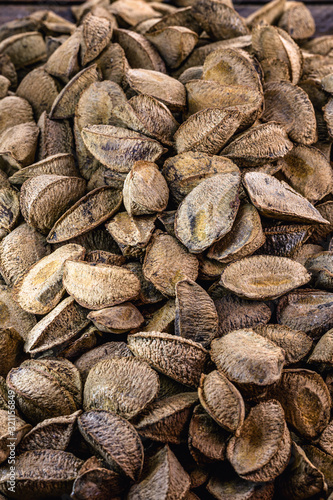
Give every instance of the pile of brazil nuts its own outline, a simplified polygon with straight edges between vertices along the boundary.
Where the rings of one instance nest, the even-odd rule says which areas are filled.
[[[309,9],[299,1],[272,0],[245,19],[236,12],[230,0],[176,0],[172,3],[138,0],[91,0],[73,7],[73,23],[46,9],[0,26],[0,500],[272,500],[333,499],[333,172],[330,160],[333,137],[333,35],[314,38],[315,24]]]

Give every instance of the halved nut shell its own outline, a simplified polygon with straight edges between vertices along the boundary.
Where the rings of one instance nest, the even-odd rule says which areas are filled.
[[[238,194],[240,182],[240,177],[236,172],[216,175],[204,180],[187,195],[177,210],[175,220],[175,233],[178,239],[193,253],[200,253],[221,238],[230,231],[236,216],[239,205],[239,198]]]
[[[144,455],[143,447],[140,438],[135,429],[132,425],[120,416],[110,412],[102,410],[94,410],[83,413],[78,420],[79,430],[85,439],[104,459],[113,470],[124,474],[133,481],[137,481],[142,471]]]
[[[158,375],[148,364],[133,357],[122,357],[102,360],[93,366],[88,375],[84,388],[84,409],[87,411],[93,409],[97,409],[106,410],[117,414],[127,419],[131,419],[144,410],[156,397],[159,389],[159,380]]]
[[[150,331],[152,332],[142,332],[128,336],[128,345],[135,356],[147,362],[157,370],[182,384],[197,387],[199,384],[200,377],[205,365],[207,356],[207,351],[199,344],[190,340],[175,336],[170,334]]]
[[[221,275],[221,284],[229,290],[241,297],[264,300],[277,298],[292,290],[309,282],[311,278],[305,267],[293,260],[282,257],[263,255],[244,258],[228,265]]]
[[[62,242],[76,237],[93,229],[102,223],[107,219],[113,216],[115,212],[119,209],[122,201],[122,195],[120,190],[105,186],[91,191],[86,195],[75,203],[71,208],[60,217],[51,230],[48,236],[47,241],[52,244]]]
[[[323,223],[327,222],[313,205],[309,201],[294,190],[287,184],[267,174],[259,172],[247,172],[244,177],[243,182],[251,201],[260,212],[267,217],[271,217],[283,220],[293,220],[298,222],[313,223]]]
[[[63,283],[68,293],[73,296],[78,303],[84,307],[95,310],[119,304],[133,299],[137,297],[140,291],[140,283],[137,277],[130,271],[122,267],[111,265],[82,262],[66,261],[63,279]],[[95,291],[91,295],[91,289]]]
[[[178,241],[177,239],[167,234],[159,232],[154,235],[146,251],[143,267],[144,277],[152,282],[157,289],[167,296],[175,296],[175,287],[178,281],[188,278],[194,281],[197,280],[199,263],[196,257],[188,252]]]
[[[82,246],[74,244],[68,244],[57,249],[49,255],[45,256],[33,265],[27,272],[20,281],[16,283],[13,292],[13,297],[25,311],[35,314],[47,314],[58,304],[65,291],[62,281],[65,261],[69,259],[74,260],[80,260],[84,258],[85,250]]]
[[[203,407],[207,412],[221,427],[230,432],[238,434],[240,429],[243,424],[245,416],[245,407],[243,399],[240,393],[234,385],[229,381],[225,375],[215,370],[206,375],[201,375],[200,385],[198,391],[200,402]]]
[[[275,398],[279,400],[283,407],[285,412],[287,422],[291,424],[301,435],[308,439],[312,439],[318,436],[325,428],[328,424],[330,419],[330,414],[331,400],[328,389],[324,381],[320,375],[313,371],[302,369],[288,369],[283,372],[280,382],[274,387],[272,392]]]
[[[196,392],[185,392],[166,397],[156,401],[146,408],[142,415],[137,418],[134,423],[136,429],[141,436],[148,438],[154,441],[178,444],[186,441],[188,424],[192,410],[198,400],[198,396]]]
[[[260,482],[266,482],[271,481],[281,474],[286,467],[289,461],[291,450],[291,438],[284,417],[284,413],[280,404],[274,400],[261,403],[251,409],[249,414],[240,430],[239,436],[232,437],[228,444],[227,453],[228,458],[238,474],[245,479]]]
[[[245,329],[241,330],[236,330],[218,339],[213,340],[210,353],[213,361],[216,365],[219,371],[226,376],[233,382],[241,384],[253,384],[256,386],[263,386],[272,384],[280,379],[285,359],[284,353],[282,349],[271,341],[262,337],[250,329]]]
[[[79,178],[47,174],[29,179],[22,185],[20,201],[21,211],[26,222],[44,234],[48,232],[59,217],[67,210],[69,206],[77,201],[84,194],[85,188],[85,181]]]

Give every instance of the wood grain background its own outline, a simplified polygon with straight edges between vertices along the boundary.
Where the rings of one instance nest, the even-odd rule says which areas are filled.
[[[0,24],[14,19],[20,17],[24,17],[37,10],[46,8],[50,9],[69,20],[74,20],[71,13],[70,6],[78,3],[82,3],[82,0],[48,0],[44,1],[32,0],[0,0]],[[317,30],[316,35],[322,35],[333,34],[333,0],[303,0],[311,11],[316,23]],[[247,16],[263,4],[267,3],[267,0],[255,0],[255,3],[244,0],[234,0],[234,4],[237,11],[243,16]]]

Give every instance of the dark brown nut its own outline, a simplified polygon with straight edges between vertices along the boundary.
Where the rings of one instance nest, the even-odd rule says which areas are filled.
[[[49,359],[42,360],[28,360],[21,364],[20,368],[13,368],[9,373],[7,377],[7,384],[10,389],[14,391],[17,403],[19,408],[29,421],[36,423],[40,422],[46,419],[58,416],[69,415],[77,410],[80,405],[82,400],[81,393],[81,382],[79,373],[73,364],[66,360],[54,359]]]
[[[238,330],[246,328],[253,328],[256,330],[258,325],[265,325],[271,319],[271,310],[264,302],[244,299],[232,294],[227,294],[222,297],[218,298],[214,301],[219,318],[219,336],[222,336],[234,330]]]
[[[180,203],[186,195],[204,179],[212,176],[218,174],[237,172],[239,173],[239,170],[235,163],[226,158],[218,156],[212,156],[205,153],[188,151],[167,159],[164,164],[162,172],[168,184],[172,196],[177,203]]]
[[[117,414],[127,419],[131,419],[141,412],[154,400],[158,393],[159,389],[159,380],[158,375],[148,364],[133,357],[121,357],[119,358],[105,359],[100,361],[91,368],[84,386],[84,409],[87,411],[93,409],[100,409],[109,411]]]
[[[316,345],[310,356],[308,361],[311,363],[321,363],[325,366],[329,366],[333,364],[333,330],[330,330],[324,334],[320,339]]]
[[[173,136],[179,125],[166,105],[153,97],[148,95],[143,94],[134,96],[127,102],[119,105],[114,108],[112,114],[112,120],[116,123],[123,127],[125,126],[135,131],[140,132],[161,142],[167,145],[173,145]]]
[[[42,500],[47,495],[65,495],[70,494],[72,485],[83,463],[83,461],[70,453],[59,450],[34,450],[25,452],[16,458],[15,468],[16,472],[15,481],[15,492],[9,491],[11,474],[10,465],[7,464],[1,467],[0,491],[10,498],[18,499],[23,497],[27,500]]]
[[[44,449],[65,451],[68,446],[76,424],[78,416],[83,412],[79,410],[71,415],[51,418],[39,423],[27,433],[25,435],[20,441],[18,450],[18,454],[28,451]]]
[[[17,192],[11,188],[3,187],[0,190],[0,228],[6,232],[13,228],[17,224],[19,217],[20,213],[19,198]]]
[[[303,59],[301,50],[299,47],[287,33],[282,29],[272,26],[263,25],[255,28],[252,33],[252,45],[253,51],[259,61],[265,60],[271,57],[272,52],[277,60],[281,61],[286,64],[290,72],[290,79],[293,84],[297,85],[300,79],[302,73]]]
[[[4,130],[0,137],[0,155],[5,165],[11,174],[10,168],[19,169],[33,163],[37,146],[37,142],[39,133],[39,129],[33,121],[27,122],[13,126]]]
[[[277,487],[286,499],[293,500],[299,499],[308,495],[312,496],[326,489],[325,479],[323,473],[317,468],[313,464],[309,459],[302,448],[294,442],[292,444],[292,455],[293,459],[281,476],[277,480]]]
[[[227,48],[223,49],[218,49],[210,53],[205,60],[203,67],[203,79],[229,85],[240,85],[258,90],[261,90],[260,78],[253,61],[245,52],[242,53],[238,50],[231,48]]]
[[[241,123],[243,115],[237,109],[228,109],[222,110],[218,108],[207,108],[192,115],[179,127],[174,136],[177,153],[181,153],[189,151],[213,154],[217,154],[234,134],[239,127]]]
[[[133,481],[137,481],[141,474],[143,465],[144,453],[143,446],[139,436],[134,427],[127,421],[121,417],[113,413],[102,410],[84,412],[78,419],[79,429],[84,438],[104,459],[110,467],[110,468],[120,472]]]
[[[192,14],[201,26],[213,39],[218,40],[247,35],[249,31],[244,21],[230,5],[226,2],[219,2],[216,0],[197,0],[192,9]]]
[[[126,268],[112,265],[88,263],[89,262],[66,261],[63,278],[63,283],[66,290],[82,307],[95,310],[119,304],[137,298],[140,292],[140,282],[136,276]],[[91,295],[91,289],[95,291]]]
[[[121,46],[117,43],[110,43],[104,50],[96,59],[95,62],[100,70],[104,79],[108,81],[109,80],[118,84],[119,85],[123,85],[125,81],[126,75],[129,65],[125,55],[125,53]]]
[[[65,292],[64,284],[62,283],[65,263],[69,258],[74,261],[83,259],[85,254],[85,250],[82,246],[74,244],[68,244],[57,249],[34,264],[15,285],[13,291],[13,297],[20,305],[25,310],[33,314],[47,314],[58,304]]]
[[[224,480],[219,477],[214,475],[208,480],[207,489],[217,500],[244,500],[248,498],[268,500],[272,500],[274,493],[274,483],[257,483],[240,478],[237,474],[235,478]]]
[[[183,468],[170,448],[167,445],[150,458],[147,468],[144,472],[140,482],[132,486],[128,493],[128,500],[140,500],[157,497],[161,500],[167,500],[173,498],[185,498],[186,494],[190,488],[190,477]]]
[[[85,188],[85,181],[81,178],[46,174],[29,179],[22,185],[20,201],[21,211],[23,216],[28,224],[34,227],[44,234],[48,232],[56,221],[68,208],[72,204],[78,200],[84,194]]]
[[[106,358],[111,359],[114,357],[133,357],[132,353],[124,342],[116,341],[108,342],[89,351],[83,354],[75,362],[75,367],[79,370],[81,377],[82,381],[85,382],[89,372],[92,367],[100,361]]]
[[[72,495],[78,500],[90,500],[92,495],[96,496],[101,500],[108,500],[111,490],[113,496],[122,493],[125,487],[123,477],[118,473],[113,470],[105,468],[105,463],[101,460],[93,456],[86,461],[80,470],[73,484]]]
[[[122,253],[126,257],[141,257],[144,248],[146,248],[155,229],[155,222],[156,216],[154,215],[135,217],[130,216],[127,212],[119,212],[111,221],[106,224],[106,229],[117,243]]]
[[[304,450],[308,458],[311,462],[319,471],[323,473],[328,489],[331,490],[333,485],[333,473],[332,475],[333,467],[333,459],[332,455],[328,454],[316,447],[311,445],[304,446]]]
[[[249,414],[240,430],[239,435],[231,438],[228,445],[227,452],[227,456],[237,473],[245,479],[257,482],[266,482],[271,481],[283,472],[288,464],[291,452],[291,441],[290,434],[285,421],[283,408],[276,400],[270,400],[269,401],[261,403],[251,409]]]
[[[309,145],[314,143],[318,140],[316,120],[313,106],[308,96],[303,89],[288,82],[274,82],[265,85],[264,90],[265,106],[265,110],[262,116],[262,120],[267,122],[274,121],[283,126],[290,138],[294,141],[305,145]]]
[[[245,415],[245,407],[243,399],[241,395],[234,385],[228,380],[226,376],[215,370],[206,375],[201,375],[200,385],[198,391],[200,402],[203,407],[212,418],[222,427],[227,431],[235,433],[239,435],[239,430],[244,423]]]
[[[184,392],[160,399],[154,402],[147,407],[141,416],[138,417],[134,422],[135,427],[139,434],[154,441],[178,444],[186,441],[189,420],[193,407],[198,401],[198,396],[196,392]]]
[[[197,43],[198,39],[198,35],[193,31],[183,26],[169,26],[159,30],[155,30],[151,32],[146,33],[145,36],[155,47],[163,58],[169,68],[176,68],[180,66],[193,50]]]
[[[111,39],[113,31],[113,23],[104,17],[99,17],[89,13],[84,19],[80,54],[82,67],[96,58],[103,50],[107,45]]]
[[[285,156],[292,148],[292,144],[288,137],[284,128],[277,123],[272,121],[265,124],[261,124],[248,129],[240,135],[232,142],[228,146],[222,150],[221,154],[231,159],[245,162],[249,166],[261,165],[268,162],[276,160]]]
[[[0,328],[0,344],[1,348],[0,353],[0,375],[5,377],[8,373],[13,367],[18,365],[22,356],[23,339],[19,334],[12,326],[8,328]]]
[[[152,367],[173,379],[183,384],[196,388],[199,384],[201,373],[204,369],[207,357],[207,351],[199,344],[190,340],[165,333],[153,332],[142,332],[128,336],[128,345],[135,356],[149,363]]]
[[[279,224],[263,228],[264,235],[266,239],[265,243],[262,245],[256,253],[280,256],[283,257],[290,257],[304,265],[306,258],[303,263],[295,257],[306,247],[305,243],[313,233],[313,226],[306,224],[295,224],[281,225]],[[307,255],[305,251],[304,256]]]
[[[213,340],[210,353],[212,359],[218,369],[232,381],[241,384],[249,384],[257,386],[263,386],[272,384],[280,379],[285,360],[284,351],[278,346],[268,339],[262,337],[250,329],[244,329],[231,332],[219,339]]]
[[[234,109],[243,115],[241,123],[242,129],[246,128],[253,124],[262,112],[263,98],[262,93],[250,87],[245,87],[241,85],[234,85],[222,84],[215,81],[199,80],[192,80],[185,85],[187,91],[188,109],[188,114],[191,115],[207,108],[220,108],[223,110]]]
[[[194,409],[189,426],[188,437],[188,441],[190,452],[194,459],[198,463],[209,463],[213,461],[223,461],[226,457],[226,446],[229,433],[225,432],[208,414],[201,405],[197,405]]]
[[[135,0],[132,4],[125,1],[120,1],[114,2],[110,9],[113,14],[119,19],[121,24],[132,26],[136,26],[140,22],[146,19],[152,19],[159,18],[160,15],[155,9],[145,2],[141,0]]]
[[[164,149],[158,142],[143,135],[128,129],[106,125],[94,125],[86,127],[82,130],[82,137],[85,145],[95,158],[104,165],[113,170],[123,173],[128,173],[135,162],[142,160],[154,162],[163,154]]]
[[[175,334],[202,344],[206,348],[212,341],[217,335],[218,329],[218,315],[213,301],[204,289],[200,285],[188,279],[177,282],[176,288],[176,305],[175,328]]]
[[[315,32],[315,22],[312,16],[311,11],[301,2],[289,1],[285,3],[285,4],[283,13],[279,20],[278,26],[286,31],[294,40],[299,40],[306,39],[313,36]]]
[[[71,154],[74,150],[74,143],[72,130],[68,120],[55,121],[48,118],[46,112],[43,112],[38,122],[38,125],[40,129],[39,148],[38,160],[41,160],[53,155],[64,153]],[[73,177],[73,174],[68,175]],[[74,176],[78,174],[75,172]]]
[[[88,317],[100,331],[108,333],[120,334],[140,327],[144,322],[144,318],[136,307],[130,303],[124,303],[119,305],[108,308],[97,310],[99,311],[93,311],[89,313]]]
[[[45,70],[51,75],[56,77],[66,84],[67,84],[72,77],[79,71],[79,67],[78,54],[80,49],[83,27],[79,26],[70,37],[55,50],[48,60],[45,66]]]
[[[321,376],[317,373],[309,370],[301,369],[288,369],[283,372],[280,382],[272,389],[273,397],[279,400],[283,407],[285,412],[287,422],[291,424],[300,434],[308,439],[312,439],[318,436],[325,428],[329,422],[330,416],[331,400],[328,389]]]
[[[127,71],[126,77],[130,88],[139,94],[146,94],[157,99],[169,107],[170,111],[180,111],[184,109],[186,104],[186,91],[184,86],[180,82],[173,78],[160,72],[146,69],[132,69]]]
[[[77,336],[89,322],[87,318],[87,311],[77,304],[72,297],[67,297],[57,305],[32,328],[26,336],[25,351],[33,356],[38,354],[52,352],[54,355]]]

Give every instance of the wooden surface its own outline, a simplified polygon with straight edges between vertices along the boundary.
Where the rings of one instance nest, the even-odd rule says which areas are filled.
[[[69,20],[74,20],[71,13],[70,6],[76,3],[82,3],[82,0],[67,0],[47,1],[29,0],[25,1],[21,0],[0,0],[0,24],[7,22],[19,17],[24,17],[37,10],[48,8]],[[322,35],[333,34],[333,0],[303,0],[311,11],[316,23],[317,30],[316,35]],[[267,3],[267,0],[256,0],[256,3],[251,3],[247,0],[234,0],[234,4],[236,9],[241,15],[245,17],[261,6],[263,3]]]

